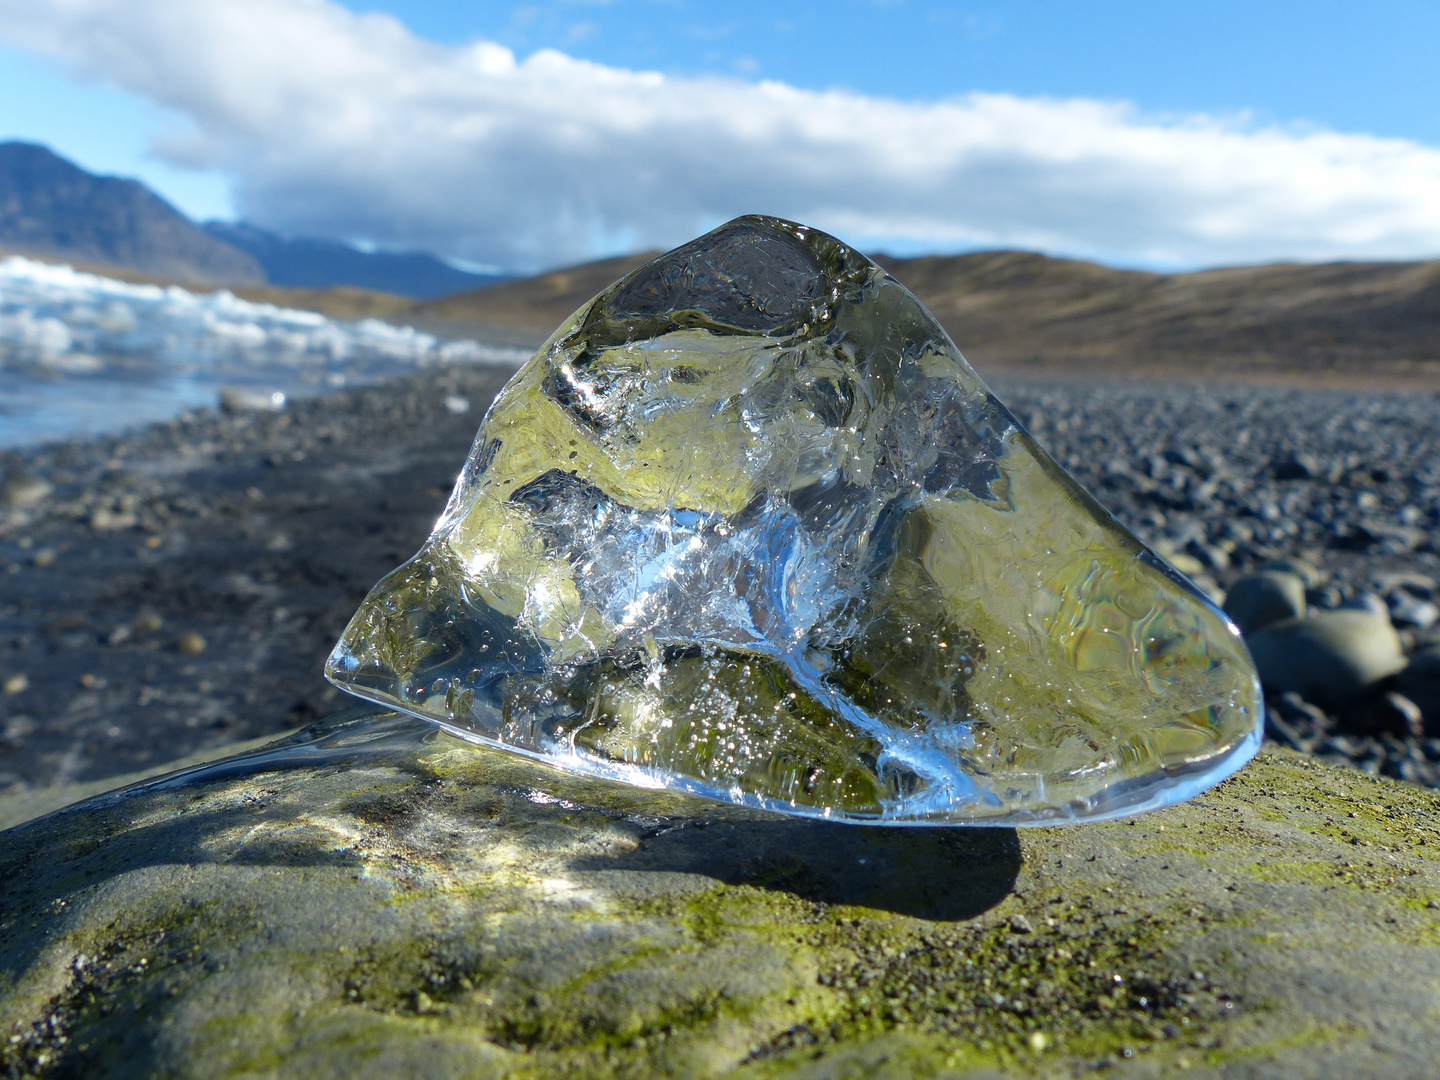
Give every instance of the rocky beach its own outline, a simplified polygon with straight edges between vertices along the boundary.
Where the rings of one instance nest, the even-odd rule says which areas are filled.
[[[320,676],[322,661],[368,587],[418,548],[443,506],[484,410],[510,370],[457,365],[269,410],[204,410],[123,435],[6,452],[0,525],[0,676],[4,685],[0,788],[10,794],[132,773],[205,750],[293,728],[345,704]],[[1286,687],[1272,694],[1268,736],[1298,750],[1428,786],[1436,786],[1440,745],[1434,674],[1398,671],[1405,657],[1430,657],[1437,641],[1435,576],[1440,569],[1440,414],[1436,395],[1151,382],[1000,380],[994,388],[1033,434],[1115,514],[1219,599],[1241,578],[1289,596],[1271,616],[1339,611],[1372,616],[1348,622],[1383,654],[1337,695]]]

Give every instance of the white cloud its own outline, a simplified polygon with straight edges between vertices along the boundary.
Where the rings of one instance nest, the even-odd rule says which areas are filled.
[[[419,39],[387,15],[356,15],[323,0],[0,0],[0,40],[67,60],[77,72],[155,101],[185,116],[189,126],[163,135],[156,149],[169,162],[223,170],[234,177],[240,213],[272,227],[434,249],[456,257],[520,267],[556,264],[626,247],[674,244],[740,212],[769,212],[802,220],[861,244],[928,250],[1010,245],[1121,261],[1205,264],[1276,259],[1419,257],[1440,254],[1440,150],[1407,141],[1311,130],[1250,127],[1241,119],[1148,117],[1123,104],[974,94],[932,103],[911,103],[723,78],[679,78],[602,66],[543,50],[521,61],[489,42],[450,48]]]

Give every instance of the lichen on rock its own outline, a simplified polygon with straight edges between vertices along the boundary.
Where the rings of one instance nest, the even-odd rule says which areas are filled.
[[[1436,794],[1268,750],[1245,772],[1189,803],[1139,819],[1078,830],[855,829],[565,775],[526,759],[426,734],[423,724],[362,709],[284,745],[8,829],[0,846],[0,1073],[11,1076],[627,1076],[1048,1076],[1127,1062],[1149,1076],[1188,1066],[1192,1075],[1424,1075],[1440,1043],[1431,1001],[1440,970],[1440,810]]]

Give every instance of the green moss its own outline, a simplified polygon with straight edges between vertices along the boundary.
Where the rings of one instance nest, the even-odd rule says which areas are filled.
[[[646,1077],[672,1075],[927,1077],[980,1068],[1028,1076],[1137,1055],[1169,1070],[1179,1061],[1300,1060],[1311,1047],[1341,1056],[1362,1076],[1370,1042],[1348,1034],[1393,1007],[1398,979],[1419,1002],[1440,966],[1440,914],[1425,906],[1440,890],[1433,847],[1407,841],[1417,810],[1437,810],[1437,799],[1270,753],[1235,781],[1189,804],[1130,823],[1021,834],[863,830],[790,822],[692,800],[561,777],[525,761],[440,741],[405,761],[219,781],[199,791],[144,794],[90,817],[63,817],[9,834],[0,861],[7,982],[0,1003],[20,1042],[0,1042],[0,1063],[13,1076],[54,1076],[107,1060],[178,1076],[337,1075],[342,1061],[372,1075]],[[1320,1015],[1283,988],[1343,979],[1350,1018]],[[915,902],[917,892],[990,880],[969,909]],[[896,887],[856,887],[872,871]]]

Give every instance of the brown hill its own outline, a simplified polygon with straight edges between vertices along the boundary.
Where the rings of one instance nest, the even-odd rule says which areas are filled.
[[[1282,264],[1169,274],[1124,270],[1023,252],[1000,251],[909,259],[877,258],[929,307],[980,371],[995,374],[1129,373],[1171,377],[1325,381],[1440,382],[1440,262]],[[499,327],[539,342],[585,300],[654,253],[601,261],[415,305],[410,315],[436,329],[481,334]]]
[[[419,303],[413,307],[414,317],[425,322],[462,326],[468,324],[480,330],[498,327],[524,332],[542,340],[581,305],[626,273],[655,257],[659,252],[645,252],[597,261]]]
[[[350,286],[332,286],[324,288],[292,287],[264,285],[232,288],[236,295],[255,302],[319,312],[332,318],[355,320],[367,318],[376,318],[391,322],[412,322],[416,301],[409,297]]]
[[[1281,264],[1166,275],[1116,269],[1022,252],[988,252],[961,256],[879,260],[929,306],[969,358],[983,371],[1074,371],[1114,368],[1162,374],[1325,377],[1351,375],[1440,377],[1440,262]]]

